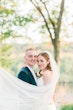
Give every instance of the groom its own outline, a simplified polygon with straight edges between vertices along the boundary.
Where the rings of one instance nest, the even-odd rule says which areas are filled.
[[[30,48],[26,50],[24,58],[25,59],[24,66],[24,68],[23,66],[18,75],[18,78],[30,84],[35,85],[37,86],[37,82],[36,84],[37,79],[35,74],[33,70],[34,65],[36,64],[37,58],[37,51],[35,49],[31,48]]]

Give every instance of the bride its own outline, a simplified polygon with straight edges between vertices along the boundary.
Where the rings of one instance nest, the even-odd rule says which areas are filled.
[[[39,70],[39,75],[42,77],[38,78],[37,85],[39,86],[35,86],[22,81],[22,80],[19,79],[8,73],[4,70],[1,67],[0,70],[0,109],[3,110],[56,110],[56,108],[53,100],[53,96],[55,91],[56,85],[58,81],[59,77],[59,71],[57,65],[55,61],[52,57],[49,52],[45,51],[45,52],[39,54],[38,57],[37,63],[39,67],[40,71]]]

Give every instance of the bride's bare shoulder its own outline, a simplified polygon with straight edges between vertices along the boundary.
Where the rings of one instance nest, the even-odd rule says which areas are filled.
[[[43,78],[45,86],[47,83],[48,85],[49,80],[50,81],[52,77],[52,71],[46,70],[44,73]]]
[[[52,75],[52,71],[51,70],[47,70],[46,69],[45,74]]]
[[[46,70],[44,74],[46,78],[50,78],[49,79],[51,78],[53,73],[51,72],[53,71],[47,70]]]

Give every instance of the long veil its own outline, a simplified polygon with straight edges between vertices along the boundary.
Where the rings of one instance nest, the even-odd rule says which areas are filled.
[[[51,103],[53,96],[53,95],[55,91],[56,85],[59,78],[59,70],[57,65],[55,61],[52,57],[49,52],[46,51],[50,57],[51,66],[53,71],[53,75],[51,80],[46,86],[42,87],[35,86],[22,81],[23,80],[21,80],[7,72],[2,68],[0,68],[0,109],[3,110],[55,110],[54,106],[53,108],[51,108],[51,104],[53,106]]]

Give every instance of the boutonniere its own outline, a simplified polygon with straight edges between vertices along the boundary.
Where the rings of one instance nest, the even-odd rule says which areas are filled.
[[[37,72],[36,74],[37,78],[40,78],[42,75],[41,76],[40,72]]]

